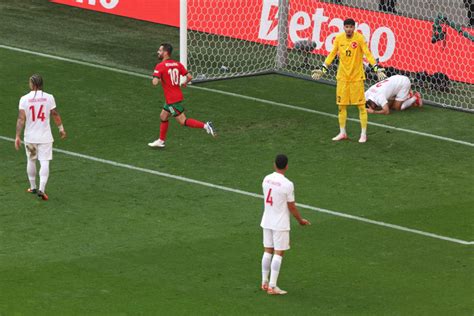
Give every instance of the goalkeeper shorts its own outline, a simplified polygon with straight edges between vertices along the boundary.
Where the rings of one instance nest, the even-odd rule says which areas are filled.
[[[365,105],[364,84],[364,80],[351,82],[341,81],[337,81],[336,94],[336,105]]]

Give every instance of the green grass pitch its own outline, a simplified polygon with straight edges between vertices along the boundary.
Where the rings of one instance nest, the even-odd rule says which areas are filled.
[[[284,257],[279,283],[290,294],[274,298],[259,291],[261,248],[260,220],[263,200],[56,152],[51,167],[48,203],[27,194],[25,151],[15,152],[12,142],[0,138],[0,315],[172,315],[176,314],[353,315],[473,315],[474,280],[473,245],[466,245],[299,208],[314,225],[300,228],[292,221],[292,248]],[[214,121],[220,136],[214,140],[202,131],[183,128],[171,121],[166,150],[147,149],[147,143],[158,136],[160,107],[164,99],[160,88],[153,88],[149,79],[0,48],[0,136],[14,138],[18,99],[27,92],[27,78],[36,71],[45,77],[45,90],[54,94],[70,138],[61,142],[54,127],[55,147],[76,153],[259,194],[262,177],[271,172],[274,155],[284,151],[290,158],[289,178],[295,183],[297,202],[466,241],[474,240],[473,147],[378,126],[369,126],[369,143],[357,144],[359,123],[348,122],[349,141],[335,144],[330,140],[338,130],[336,118],[194,88],[185,89],[188,117]],[[47,0],[0,1],[0,43],[145,74],[153,69],[157,44],[166,40],[177,43],[177,29],[50,4]],[[272,75],[199,84],[204,87],[335,114],[334,87]],[[427,107],[387,116],[370,116],[369,121],[472,143],[474,115]],[[357,117],[355,108],[348,114]]]

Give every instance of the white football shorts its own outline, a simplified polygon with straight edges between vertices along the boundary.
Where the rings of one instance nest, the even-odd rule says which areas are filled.
[[[290,249],[290,231],[279,231],[268,229],[263,228],[263,244],[265,248],[274,248],[274,250],[283,251]]]
[[[37,159],[41,161],[52,160],[53,154],[53,143],[36,144],[26,143],[25,144],[26,156],[31,160],[35,160]]]
[[[411,83],[409,78],[405,77],[403,78],[402,87],[395,97],[395,100],[400,101],[404,101],[407,99],[408,99],[411,87]]]

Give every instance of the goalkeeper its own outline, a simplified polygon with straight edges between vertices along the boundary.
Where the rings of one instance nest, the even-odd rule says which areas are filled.
[[[340,129],[340,133],[331,140],[338,141],[348,139],[345,127],[347,118],[347,106],[352,105],[356,105],[359,110],[359,116],[361,124],[361,133],[359,143],[365,143],[367,140],[367,135],[368,115],[365,107],[364,84],[365,76],[363,64],[363,56],[365,55],[371,66],[373,71],[376,72],[378,79],[382,80],[386,78],[383,68],[379,68],[361,33],[355,31],[355,21],[347,18],[344,22],[344,32],[337,35],[334,41],[332,50],[320,68],[312,71],[312,78],[317,81],[328,71],[328,67],[338,54],[339,58],[339,64],[336,78],[337,82],[336,97],[336,101],[339,110],[338,117]]]

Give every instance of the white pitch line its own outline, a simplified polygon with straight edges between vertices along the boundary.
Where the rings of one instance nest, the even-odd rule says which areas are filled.
[[[248,100],[281,107],[307,112],[320,115],[334,118],[338,118],[337,114],[333,114],[293,105],[277,102],[259,98],[247,96],[226,91],[196,86],[190,86],[196,89],[240,98]],[[454,143],[456,143],[472,147],[474,147],[474,143],[469,142],[446,137],[433,134],[406,129],[369,121],[368,124],[374,126],[395,130],[436,139]],[[350,118],[346,119],[355,122],[360,122],[360,119]]]
[[[122,168],[141,172],[181,181],[220,190],[239,194],[256,198],[263,199],[263,195],[219,185],[214,184],[207,182],[162,172],[155,170],[144,168],[91,156],[65,150],[54,148],[53,150],[56,152],[75,157],[84,159],[109,165]],[[459,244],[468,245],[474,244],[474,241],[466,241],[454,238],[444,236],[396,225],[352,215],[325,209],[305,204],[297,203],[298,207],[311,210],[322,213],[376,225],[412,233]],[[14,139],[0,135],[0,139],[14,143]]]
[[[150,79],[151,76],[139,73],[101,65],[67,58],[28,50],[4,45],[0,45],[0,48],[29,54],[62,61],[86,66],[110,71],[137,77]],[[315,110],[288,104],[268,100],[239,94],[216,89],[196,86],[188,86],[191,88],[238,98],[281,107],[320,115],[328,117],[337,118],[337,115],[330,113]],[[408,133],[412,134],[459,144],[467,146],[474,147],[474,143],[428,133],[382,124],[368,121],[368,124],[374,126]],[[349,121],[360,122],[358,119],[348,118]]]

